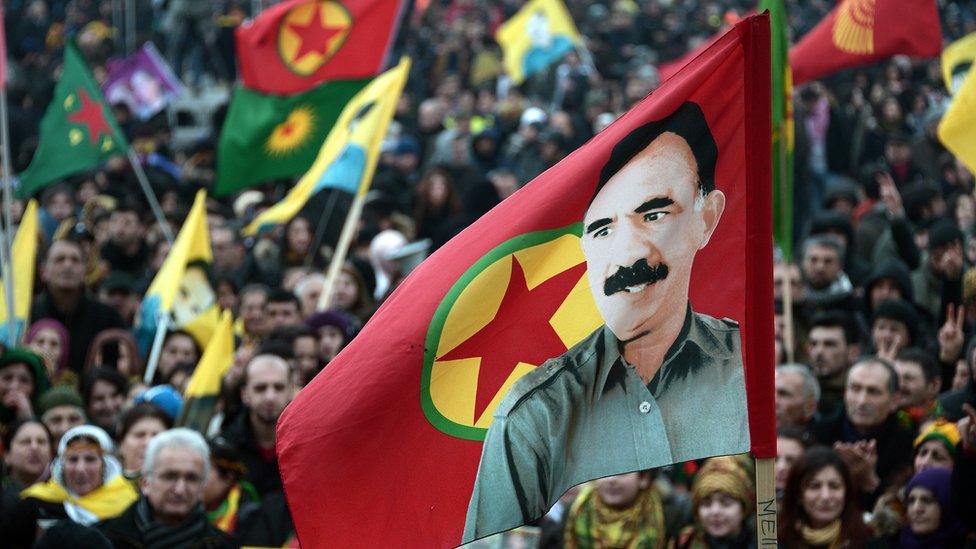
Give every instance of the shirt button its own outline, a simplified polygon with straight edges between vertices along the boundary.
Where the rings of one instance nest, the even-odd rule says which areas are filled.
[[[649,413],[651,409],[651,405],[649,402],[645,401],[639,405],[639,411],[644,414]]]

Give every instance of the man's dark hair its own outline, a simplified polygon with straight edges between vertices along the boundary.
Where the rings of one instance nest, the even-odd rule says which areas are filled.
[[[839,327],[843,330],[846,343],[849,345],[857,343],[859,336],[857,325],[852,315],[846,312],[837,310],[829,310],[819,314],[812,319],[807,333],[818,327],[831,328],[835,328]]]
[[[881,366],[887,371],[889,379],[887,385],[891,395],[895,395],[899,389],[899,381],[897,373],[892,363],[885,359],[875,355],[869,355],[859,359],[848,369],[847,374],[848,378],[855,367],[862,365],[873,364],[877,364]]]
[[[716,143],[709,129],[704,114],[699,105],[692,102],[685,102],[675,111],[667,117],[638,127],[622,139],[614,146],[609,159],[601,170],[598,184],[593,195],[595,197],[612,176],[620,170],[640,152],[649,146],[653,141],[664,133],[671,132],[683,138],[688,144],[696,160],[700,193],[704,196],[715,189],[715,171],[718,153]]]
[[[293,303],[298,310],[301,310],[300,302],[295,294],[281,288],[274,288],[269,293],[267,301],[269,303]]]
[[[925,382],[928,383],[941,376],[941,366],[935,359],[932,354],[922,349],[915,347],[906,347],[899,352],[896,359],[900,361],[914,363],[919,365],[922,371]]]

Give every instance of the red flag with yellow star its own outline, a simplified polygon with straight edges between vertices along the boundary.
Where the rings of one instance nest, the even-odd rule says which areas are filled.
[[[61,76],[55,87],[54,96],[41,122],[39,144],[31,163],[19,177],[18,195],[22,197],[30,196],[43,187],[69,175],[98,166],[108,157],[114,154],[124,154],[128,145],[104,99],[84,59],[74,44],[69,42],[65,48],[65,56]]]
[[[898,55],[908,55],[922,57],[937,57],[942,49],[941,25],[935,0],[841,0],[833,10],[791,49],[789,62],[793,72],[793,83],[797,85],[832,74],[843,69],[864,65]]]
[[[300,543],[304,546],[403,547],[448,547],[537,519],[568,487],[590,479],[716,455],[750,452],[757,457],[774,456],[773,352],[769,17],[746,17],[648,97],[593,139],[514,194],[433,254],[404,280],[351,343],[293,400],[278,422],[276,447],[284,486]]]
[[[264,93],[283,94],[299,93],[327,80],[369,78],[381,72],[394,39],[403,4],[402,0],[289,0],[276,5],[266,10],[250,23],[237,29],[237,48],[241,77],[245,86]]]

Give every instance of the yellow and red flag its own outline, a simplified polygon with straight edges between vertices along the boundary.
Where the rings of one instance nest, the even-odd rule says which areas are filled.
[[[935,0],[843,0],[790,50],[790,62],[793,72],[793,81],[797,85],[829,75],[843,69],[867,64],[901,54],[922,57],[938,57],[942,48],[941,28]]]
[[[692,252],[693,263],[669,280],[682,280],[687,299],[670,313],[688,319],[688,302],[705,315],[737,319],[736,348],[741,340],[741,362],[735,371],[744,375],[739,424],[716,422],[714,428],[727,430],[758,458],[775,455],[773,388],[770,57],[769,16],[746,17],[680,72],[593,139],[513,195],[437,251],[407,277],[350,344],[294,399],[278,421],[276,445],[281,473],[298,538],[304,546],[455,547],[463,538],[485,445],[514,389],[551,371],[546,360],[570,353],[609,325],[600,306],[606,296],[666,295],[642,294],[653,282],[624,281],[614,289],[580,244],[609,229],[609,218],[583,222],[605,173],[622,173],[612,166],[618,148],[682,113],[697,112],[701,130],[686,143],[714,143],[715,160],[695,164],[713,172],[716,194],[689,174],[684,198],[635,193],[613,203],[642,230],[620,223],[621,234],[645,234],[654,222],[680,215],[702,216],[721,195],[725,212],[705,246]],[[643,468],[607,469],[600,457],[582,480]],[[651,402],[625,408],[629,416],[650,412]],[[675,437],[696,440],[707,436],[676,428]],[[672,247],[684,242],[681,230],[669,233]],[[659,280],[672,275],[655,267]],[[675,216],[647,211],[661,207]],[[499,528],[485,525],[480,536]],[[593,456],[575,455],[576,464]],[[373,525],[376,516],[383,517],[381,528]],[[700,205],[691,185],[703,194]],[[502,526],[518,526],[501,518]]]
[[[251,22],[236,30],[238,59],[244,87],[265,93],[284,95],[303,92],[324,81],[369,78],[381,72],[394,39],[404,2],[400,0],[289,0],[267,9]]]

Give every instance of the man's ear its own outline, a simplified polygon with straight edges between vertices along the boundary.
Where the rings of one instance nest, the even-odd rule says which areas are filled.
[[[701,242],[699,249],[705,247],[709,241],[720,220],[725,207],[726,201],[724,193],[717,189],[710,191],[703,199],[702,216],[704,223],[704,228]]]

